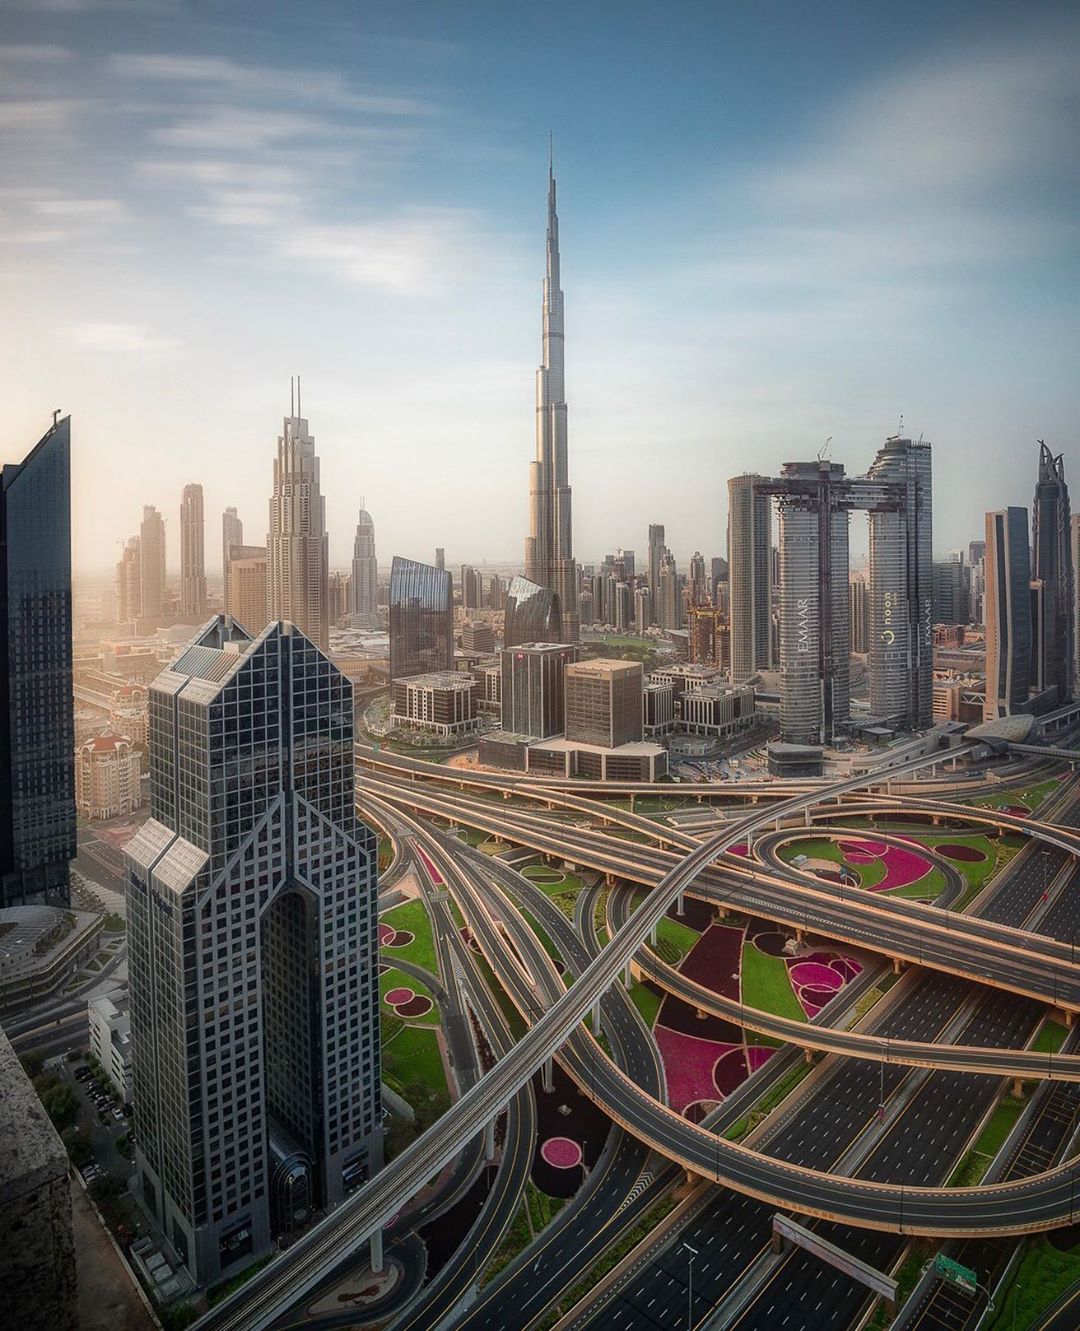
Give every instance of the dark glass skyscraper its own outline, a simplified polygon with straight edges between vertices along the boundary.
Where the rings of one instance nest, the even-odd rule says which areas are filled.
[[[150,691],[151,816],[125,849],[138,1182],[145,1202],[200,1284],[270,1249],[273,1210],[285,1187],[289,1217],[338,1202],[380,1166],[382,1147],[375,837],[355,816],[352,685],[293,624],[272,622],[255,640],[226,617],[219,617],[154,681]]]
[[[55,423],[21,464],[5,464],[0,477],[0,627],[4,636],[0,657],[0,905],[47,901],[66,903],[69,897],[69,862],[75,856],[74,723],[72,684],[72,614],[70,532],[70,417]]]
[[[1027,709],[1032,679],[1032,634],[1030,561],[1027,511],[1020,506],[986,513],[985,594],[986,684],[985,689],[985,717],[989,720]]]
[[[1070,506],[1062,455],[1054,456],[1044,442],[1040,440],[1039,470],[1032,511],[1033,577],[1043,583],[1042,640],[1040,654],[1045,670],[1044,687],[1057,686],[1059,703],[1070,701],[1074,687],[1074,664],[1073,619],[1074,573],[1070,540]]]
[[[558,598],[550,588],[538,584],[525,577],[516,576],[510,582],[507,594],[504,625],[504,647],[534,642],[557,643],[561,641],[563,634],[562,620]]]
[[[390,679],[396,679],[413,675],[452,670],[454,649],[452,576],[449,572],[395,555],[392,562],[390,585]]]

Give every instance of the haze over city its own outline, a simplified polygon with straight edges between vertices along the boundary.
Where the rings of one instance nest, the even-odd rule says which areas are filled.
[[[553,131],[560,188],[576,541],[579,558],[642,543],[647,521],[665,519],[679,558],[723,548],[727,475],[830,449],[855,470],[897,425],[935,441],[935,546],[942,551],[979,535],[970,515],[1003,502],[1024,476],[1035,436],[1069,453],[1079,403],[1076,386],[1077,20],[1069,5],[917,4],[892,13],[864,5],[654,6],[354,5],[322,1],[285,12],[249,4],[6,4],[2,32],[0,288],[11,311],[3,363],[8,440],[36,437],[54,406],[76,414],[74,549],[77,569],[108,571],[147,502],[167,518],[170,570],[179,567],[177,495],[190,480],[204,484],[208,514],[236,504],[252,535],[265,529],[272,456],[293,373],[299,373],[324,472],[331,564],[346,565],[361,496],[377,519],[381,551],[429,557],[433,532],[453,561],[519,561],[532,424],[547,137]]]

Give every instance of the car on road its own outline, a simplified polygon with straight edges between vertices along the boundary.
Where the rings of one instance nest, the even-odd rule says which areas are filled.
[[[114,1107],[112,1110],[112,1115],[118,1122],[122,1122],[124,1118],[124,1115],[120,1108]]]

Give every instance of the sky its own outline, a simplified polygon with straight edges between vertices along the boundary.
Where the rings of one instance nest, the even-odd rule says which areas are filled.
[[[275,446],[295,373],[321,461],[333,566],[346,566],[362,499],[374,518],[380,561],[446,549],[448,564],[522,559],[540,327],[548,130],[554,135],[566,308],[570,463],[577,557],[586,563],[619,546],[644,551],[648,522],[663,522],[676,557],[724,552],[727,477],[829,452],[852,473],[864,472],[881,440],[899,430],[934,442],[936,551],[980,538],[984,509],[1031,502],[1040,437],[1064,455],[1080,509],[1079,373],[1080,19],[1073,4],[959,3],[589,2],[309,0],[275,5],[227,0],[0,0],[0,375],[3,459],[21,459],[59,408],[74,418],[74,560],[81,571],[108,569],[150,502],[167,518],[170,567],[179,567],[179,493],[189,480],[205,485],[208,571],[220,567],[220,510],[236,505],[251,543],[264,539]]]

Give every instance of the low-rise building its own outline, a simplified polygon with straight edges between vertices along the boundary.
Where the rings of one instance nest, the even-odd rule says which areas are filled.
[[[675,727],[674,706],[674,687],[670,682],[658,681],[652,676],[643,688],[643,731],[645,738],[652,739],[671,734]]]
[[[436,672],[394,679],[392,687],[393,720],[397,725],[446,737],[471,733],[479,728],[480,718],[477,706],[478,683],[473,675],[460,672]]]
[[[729,738],[753,726],[755,719],[755,691],[752,686],[730,687],[714,684],[695,689],[684,694],[682,699],[680,725],[682,729],[692,734],[709,735],[719,738]]]
[[[492,624],[477,620],[471,620],[464,623],[462,627],[462,648],[464,652],[483,656],[492,654],[495,649],[495,638]]]
[[[110,734],[104,734],[88,739],[76,752],[76,804],[78,816],[88,820],[107,819],[133,813],[142,803],[140,758],[129,737]]]
[[[88,1003],[89,1048],[108,1076],[111,1083],[126,1104],[132,1101],[132,1079],[131,1034],[128,997],[124,989],[116,989],[109,994],[91,998]]]

